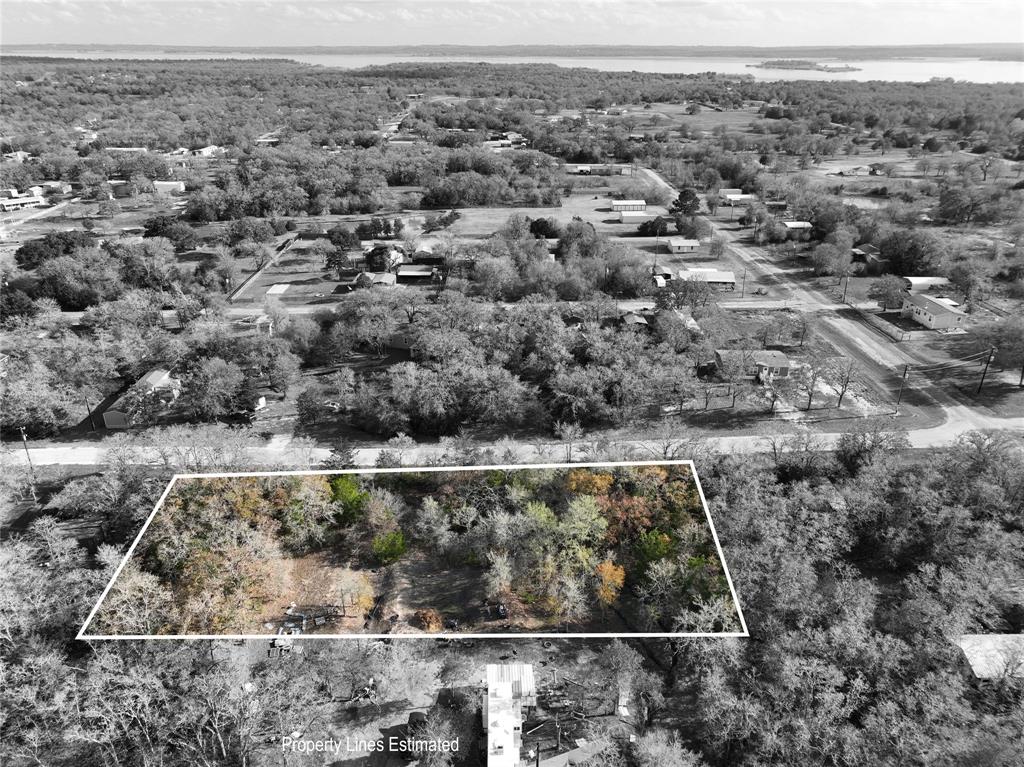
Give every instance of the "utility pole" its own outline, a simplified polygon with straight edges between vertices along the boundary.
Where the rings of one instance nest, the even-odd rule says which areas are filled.
[[[996,347],[992,346],[986,360],[984,369],[977,389],[976,394],[980,393],[990,365],[994,358]]]
[[[894,412],[894,415],[898,415],[899,408],[907,379],[909,374],[909,363],[905,367],[900,386]]]
[[[742,283],[741,298],[745,298],[745,280],[747,272],[746,268],[744,268],[742,279]]]
[[[846,275],[845,279],[846,281],[844,286],[842,298],[840,303],[845,303],[846,301],[847,291],[849,286],[849,282],[850,276]]]
[[[20,426],[19,428],[30,471],[30,484],[33,500],[33,501],[38,502],[38,497],[36,489],[36,476],[30,453],[27,442],[27,435],[24,427]]]

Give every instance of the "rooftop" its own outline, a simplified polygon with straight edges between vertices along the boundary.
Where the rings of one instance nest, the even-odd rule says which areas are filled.
[[[911,293],[904,297],[905,304],[910,304],[918,307],[936,315],[947,314],[952,314],[965,315],[965,313],[959,309],[949,305],[949,299],[944,300],[918,293]]]
[[[1024,634],[981,634],[979,635],[962,635],[957,642],[964,654],[975,676],[980,679],[998,679],[1010,677],[1024,678]]]

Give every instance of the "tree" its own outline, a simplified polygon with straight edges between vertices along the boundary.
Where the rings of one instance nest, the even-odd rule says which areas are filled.
[[[900,277],[893,275],[885,275],[875,280],[869,285],[868,293],[869,297],[878,301],[879,305],[885,310],[893,309],[902,307],[904,298],[907,294],[906,285]]]
[[[658,237],[665,236],[668,231],[668,224],[665,218],[657,215],[655,218],[642,222],[638,227],[638,234],[647,237]]]
[[[854,374],[857,370],[853,359],[837,358],[828,362],[826,373],[826,378],[838,395],[837,408],[841,408],[843,399],[854,379]]]
[[[715,291],[708,283],[702,280],[690,279],[678,279],[667,282],[665,286],[656,290],[655,295],[655,304],[658,309],[688,309],[692,311],[699,308],[715,302]]]
[[[403,534],[399,529],[376,536],[372,541],[371,549],[378,562],[383,565],[392,564],[403,556],[406,551],[406,542]]]
[[[827,363],[817,358],[810,358],[799,370],[797,381],[799,386],[807,395],[807,402],[805,410],[810,411],[818,383],[824,378],[827,372]]]
[[[691,188],[684,188],[679,194],[677,199],[671,204],[671,213],[684,216],[692,216],[697,214],[700,209],[700,199],[695,190]]]
[[[121,213],[122,207],[116,200],[108,199],[103,199],[99,201],[97,209],[97,215],[102,218],[112,218]]]
[[[595,571],[596,580],[595,595],[600,605],[604,608],[610,607],[615,602],[624,583],[625,577],[625,569],[609,560],[604,560],[596,566]]]
[[[896,229],[879,243],[880,255],[889,261],[892,272],[905,276],[910,276],[926,274],[934,268],[935,261],[940,250],[940,246],[934,235],[924,231],[909,229]]]
[[[203,360],[194,368],[185,381],[182,395],[196,417],[206,420],[212,419],[228,414],[234,407],[235,399],[244,379],[244,375],[238,365],[218,357],[212,357]]]

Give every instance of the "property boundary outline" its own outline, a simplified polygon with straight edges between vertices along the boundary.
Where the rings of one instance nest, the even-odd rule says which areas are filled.
[[[174,474],[100,596],[75,638],[82,641],[105,640],[270,640],[280,636],[300,640],[378,640],[382,639],[437,640],[578,639],[708,638],[749,638],[749,633],[739,600],[694,462],[690,459],[665,460],[486,465],[336,469],[195,473]],[[667,465],[685,465],[690,469],[727,583],[741,628],[739,632],[635,632],[625,633],[603,632],[483,633],[392,634],[383,633],[305,634],[135,634],[100,635],[86,633],[100,607],[135,551],[153,520],[178,480],[235,478],[242,477],[339,475],[353,474],[366,475],[434,472],[535,470],[581,468],[605,468]]]

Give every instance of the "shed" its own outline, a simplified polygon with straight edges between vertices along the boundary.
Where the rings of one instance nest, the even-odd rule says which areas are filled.
[[[708,268],[695,268],[687,270],[680,270],[679,277],[684,280],[693,280],[706,282],[710,285],[719,289],[734,290],[736,281],[734,272],[730,271],[724,271]]]
[[[155,191],[158,195],[164,195],[181,194],[185,192],[185,183],[182,181],[154,181],[153,184]]]
[[[730,206],[742,205],[748,203],[756,202],[758,199],[757,195],[749,194],[729,194],[724,196],[722,204]]]
[[[612,212],[621,212],[626,211],[641,212],[646,211],[647,205],[646,201],[633,199],[634,200],[612,200]]]
[[[657,214],[651,212],[627,210],[617,212],[617,219],[620,223],[627,224],[638,224],[658,218]]]
[[[948,288],[951,284],[947,278],[935,276],[915,276],[913,277],[901,277],[905,285],[905,289],[912,293],[923,292],[935,288]]]
[[[787,230],[794,231],[809,230],[813,228],[813,226],[810,222],[804,221],[785,221],[781,223]]]

